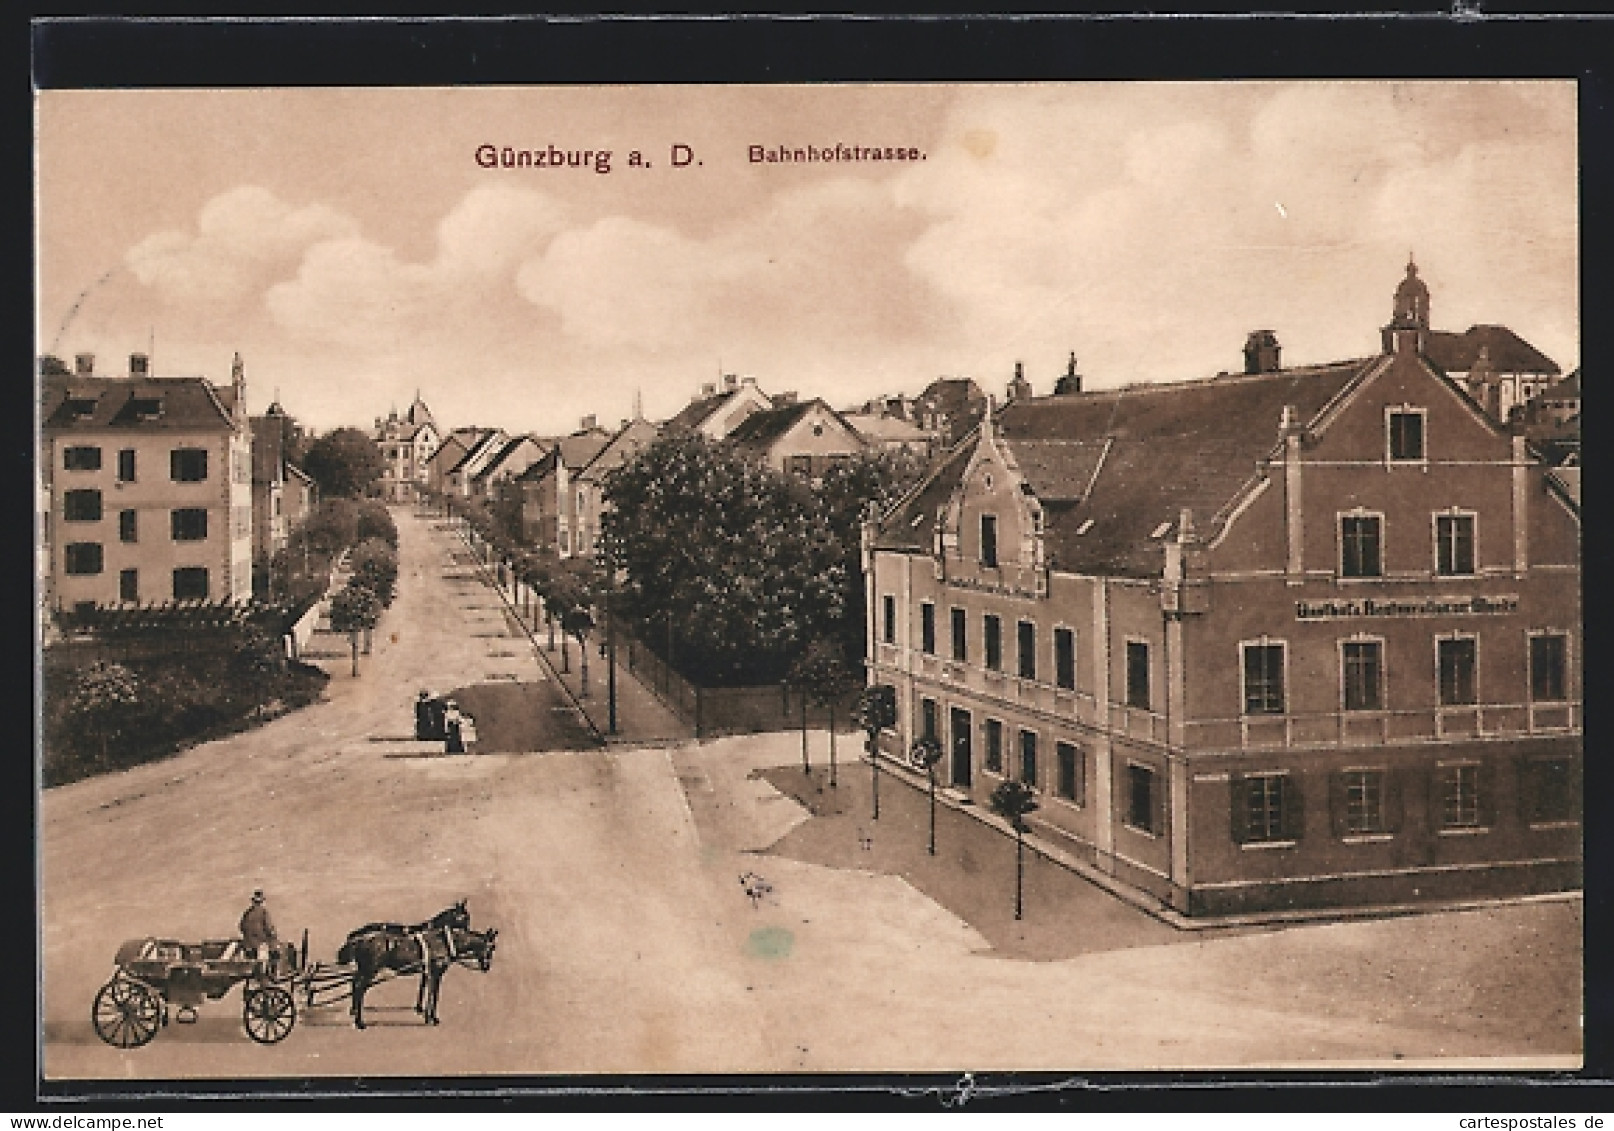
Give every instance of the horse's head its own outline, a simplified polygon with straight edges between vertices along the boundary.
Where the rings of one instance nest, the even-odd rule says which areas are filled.
[[[431,926],[462,930],[470,930],[470,917],[466,900],[462,899],[439,913],[430,922]]]
[[[457,930],[455,940],[457,948],[463,955],[475,959],[481,972],[486,972],[490,969],[495,947],[497,928],[491,928],[483,932],[476,932],[468,930]]]

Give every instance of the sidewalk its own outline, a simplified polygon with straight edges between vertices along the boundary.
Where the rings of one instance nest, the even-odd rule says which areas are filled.
[[[515,619],[527,629],[555,679],[567,688],[609,745],[669,745],[694,740],[694,729],[675,713],[627,667],[625,648],[619,648],[615,668],[617,733],[610,733],[609,680],[610,659],[600,654],[604,641],[592,638],[587,643],[589,676],[587,697],[582,694],[581,647],[575,639],[565,641],[568,672],[562,672],[561,635],[557,629],[554,652],[548,651],[548,628],[534,606],[532,617],[523,617],[518,606],[510,606]]]
[[[552,652],[549,647],[550,634],[537,601],[532,602],[530,614],[514,598],[510,589],[499,587],[496,574],[470,548],[479,575],[490,590],[500,597],[512,626],[526,634],[540,663],[545,666],[547,675],[563,688],[605,742],[614,746],[666,746],[692,741],[694,729],[671,710],[627,668],[623,651],[619,650],[616,668],[616,733],[610,729],[609,660],[601,654],[604,639],[590,638],[588,694],[583,695],[581,647],[575,639],[563,640],[557,626]],[[562,671],[564,646],[567,671]]]

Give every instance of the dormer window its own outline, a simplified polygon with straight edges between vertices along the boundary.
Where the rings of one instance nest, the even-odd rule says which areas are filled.
[[[66,406],[69,413],[76,417],[87,417],[95,411],[97,400],[92,397],[69,397],[66,402]]]
[[[998,566],[997,520],[995,515],[983,514],[980,518],[980,564],[990,569]]]
[[[136,419],[154,419],[162,415],[162,402],[160,398],[132,398],[129,403],[129,411]]]
[[[1387,410],[1387,458],[1389,462],[1422,463],[1426,461],[1425,442],[1427,409],[1402,406]]]

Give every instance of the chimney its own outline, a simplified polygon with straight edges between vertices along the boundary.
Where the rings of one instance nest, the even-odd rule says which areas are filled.
[[[1015,364],[1015,372],[1013,380],[1009,384],[1006,394],[1006,402],[1011,402],[1032,396],[1032,390],[1030,384],[1024,377],[1022,363],[1018,361]]]
[[[142,353],[131,353],[129,360],[129,377],[145,377],[149,375],[149,355]]]
[[[725,390],[732,391],[738,387],[739,381],[737,375],[731,374],[725,374],[723,379]]]
[[[757,383],[756,377],[752,375],[748,375],[741,378],[741,383],[745,385],[755,386]]]
[[[778,394],[775,398],[776,404],[783,406],[796,404],[798,400],[798,391],[790,390]]]
[[[1270,373],[1280,371],[1280,345],[1273,331],[1267,328],[1249,333],[1244,349],[1245,364],[1244,373],[1249,374]]]
[[[1067,371],[1056,381],[1055,395],[1071,395],[1078,394],[1082,391],[1081,384],[1082,380],[1077,370],[1077,360],[1075,355],[1072,351],[1069,356]]]
[[[703,383],[701,387],[701,397],[710,397],[716,395],[716,385],[713,383]]]
[[[94,354],[86,352],[77,354],[75,358],[75,375],[82,376],[92,376],[94,371]]]
[[[580,427],[581,431],[589,431],[594,430],[597,426],[597,416],[594,414],[589,414],[582,417]]]

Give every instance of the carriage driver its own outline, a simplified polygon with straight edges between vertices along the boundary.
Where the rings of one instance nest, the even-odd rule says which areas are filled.
[[[239,925],[244,950],[267,964],[270,960],[273,946],[279,941],[266,905],[264,892],[260,889],[253,892],[250,904],[241,917]]]

